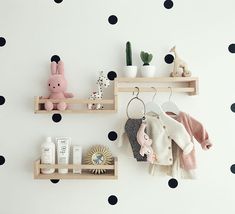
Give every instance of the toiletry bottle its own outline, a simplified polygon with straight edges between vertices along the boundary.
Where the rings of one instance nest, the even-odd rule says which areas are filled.
[[[76,164],[81,165],[82,161],[82,147],[78,145],[73,145],[73,164]],[[73,173],[77,173],[81,174],[81,169],[73,169]]]
[[[46,142],[41,145],[41,163],[44,164],[55,164],[55,145],[52,141],[51,137],[47,137],[47,138]],[[55,170],[53,167],[52,169],[42,168],[41,171],[44,174],[51,174],[55,172]]]

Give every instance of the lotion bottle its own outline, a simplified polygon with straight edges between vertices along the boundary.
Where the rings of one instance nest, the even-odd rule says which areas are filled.
[[[41,163],[44,164],[55,164],[55,145],[52,141],[51,137],[47,137],[46,143],[45,141],[41,146]],[[55,170],[53,167],[52,169],[42,168],[41,171],[41,173],[46,174],[51,174],[55,172]]]

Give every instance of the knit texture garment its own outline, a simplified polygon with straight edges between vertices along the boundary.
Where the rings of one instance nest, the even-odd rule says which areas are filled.
[[[125,131],[129,140],[132,150],[134,158],[136,158],[137,161],[147,161],[147,156],[141,156],[140,153],[141,146],[140,145],[137,141],[137,133],[142,123],[142,119],[128,119],[126,122],[125,127]]]

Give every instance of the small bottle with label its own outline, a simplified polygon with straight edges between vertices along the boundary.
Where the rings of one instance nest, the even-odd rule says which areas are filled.
[[[55,145],[52,141],[51,137],[47,137],[46,143],[45,141],[41,146],[41,164],[55,164]],[[55,170],[54,168],[50,169],[46,168],[42,168],[41,171],[41,173],[46,174],[51,174],[55,172]]]

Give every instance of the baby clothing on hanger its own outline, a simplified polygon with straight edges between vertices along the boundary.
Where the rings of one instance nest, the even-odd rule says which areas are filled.
[[[119,140],[119,146],[121,146],[122,142],[122,141],[125,136],[122,135],[125,135],[128,139],[129,143],[130,143],[134,158],[138,161],[147,161],[147,156],[141,156],[140,151],[141,147],[139,143],[137,141],[137,133],[142,123],[142,119],[127,119],[126,124],[125,122],[124,130],[122,130],[121,137]]]
[[[152,165],[150,166],[150,170],[151,174],[153,174],[158,173],[167,175],[178,178],[189,179],[195,179],[196,177],[196,161],[195,148],[188,154],[187,155],[183,154],[183,151],[173,142],[172,141],[173,162],[172,166],[168,167],[157,167]],[[198,121],[185,112],[181,112],[177,115],[176,119],[174,116],[173,118],[184,125],[185,128],[189,134],[191,138],[192,143],[194,143],[194,138],[196,139],[198,143],[200,143],[203,150],[208,150],[212,145],[212,144],[209,139],[209,136],[203,125]]]
[[[151,112],[147,113],[146,117],[147,123],[147,134],[149,135],[153,142],[152,147],[157,157],[157,160],[152,164],[161,165],[172,165],[173,163],[172,145],[172,141],[173,139],[176,143],[182,150],[185,155],[190,153],[192,151],[193,147],[193,143],[192,143],[189,135],[182,124],[173,119],[166,114],[166,113],[162,111],[157,114],[153,112]]]

